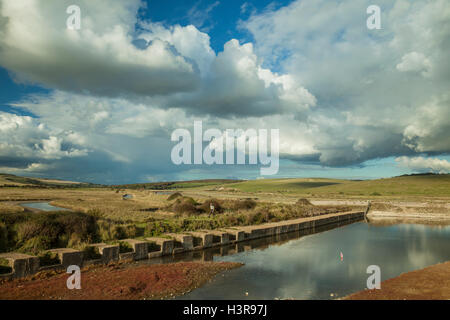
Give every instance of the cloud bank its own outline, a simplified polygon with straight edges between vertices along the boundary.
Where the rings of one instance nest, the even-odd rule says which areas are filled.
[[[365,11],[370,1],[295,1],[284,7],[253,12],[248,20],[241,21],[239,27],[251,34],[253,41],[244,43],[232,38],[225,43],[222,51],[216,52],[209,46],[212,35],[191,25],[164,25],[147,20],[138,14],[142,1],[77,1],[82,13],[82,27],[77,31],[66,29],[66,9],[73,1],[26,0],[19,2],[0,0],[0,65],[9,70],[15,81],[45,86],[51,90],[49,94],[29,96],[10,104],[36,115],[32,117],[0,113],[0,167],[28,170],[39,169],[43,173],[66,174],[69,167],[72,175],[102,181],[123,180],[167,179],[192,168],[176,167],[170,163],[170,133],[177,128],[191,128],[194,120],[202,120],[207,128],[280,128],[280,151],[282,158],[297,162],[333,167],[358,166],[369,160],[393,157],[412,170],[418,155],[445,155],[450,153],[450,68],[448,54],[450,47],[450,6],[446,0],[424,1],[380,0],[382,30],[367,30]],[[208,168],[198,168],[199,178]]]

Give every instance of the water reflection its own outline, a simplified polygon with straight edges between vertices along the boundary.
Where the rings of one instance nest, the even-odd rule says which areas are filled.
[[[231,246],[195,252],[174,258],[178,261],[195,260],[233,261],[246,263],[243,267],[225,273],[204,286],[181,298],[184,299],[272,299],[277,298],[286,299],[290,298],[301,299],[327,299],[340,297],[365,288],[368,275],[365,269],[370,265],[378,265],[381,269],[382,280],[394,277],[404,272],[422,268],[437,263],[450,260],[450,226],[438,227],[409,224],[405,225],[375,226],[360,222],[338,228],[334,225],[314,230],[290,233],[270,238],[264,238]],[[339,257],[341,251],[343,255],[343,262]]]
[[[42,202],[38,202],[34,203],[21,203],[20,205],[26,208],[30,208],[37,209],[44,211],[67,211],[68,209],[63,208],[54,206],[49,204],[50,203]]]

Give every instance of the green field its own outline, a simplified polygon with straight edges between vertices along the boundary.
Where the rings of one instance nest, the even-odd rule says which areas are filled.
[[[295,194],[307,196],[394,196],[434,196],[445,197],[450,196],[450,175],[415,175],[373,180],[355,181],[347,180],[316,178],[271,179],[252,180],[235,183],[230,183],[222,185],[224,190],[235,189],[239,191],[253,193],[272,193]]]

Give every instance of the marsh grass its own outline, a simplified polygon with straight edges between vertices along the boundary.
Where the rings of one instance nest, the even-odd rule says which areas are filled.
[[[46,266],[57,265],[61,263],[61,262],[57,254],[52,252],[46,251],[39,254],[38,253],[38,257],[40,261],[40,266]]]
[[[102,257],[99,251],[99,249],[100,248],[87,245],[84,245],[84,248],[82,248],[83,255],[83,259],[86,260],[94,260],[99,259]]]
[[[3,243],[6,239],[6,246],[3,246],[2,251],[16,251],[35,254],[48,249],[60,247],[72,247],[80,244],[99,240],[97,226],[97,221],[95,217],[82,213],[71,212],[27,213],[7,214],[0,214],[0,220]]]
[[[129,243],[121,241],[117,241],[119,242],[113,242],[113,244],[118,244],[119,246],[119,253],[124,253],[133,252],[133,248],[132,247]]]
[[[8,259],[0,258],[0,274],[7,274],[12,272],[12,268],[9,265]]]

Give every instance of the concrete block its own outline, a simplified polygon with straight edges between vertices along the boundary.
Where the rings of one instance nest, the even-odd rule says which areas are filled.
[[[117,262],[119,259],[119,245],[110,245],[102,243],[98,243],[100,244],[93,244],[89,246],[97,247],[102,257],[101,259],[102,263],[109,264],[107,263],[113,262]]]
[[[245,240],[245,231],[241,230],[229,229],[222,229],[229,234],[229,240],[237,242]]]
[[[176,246],[181,244],[181,247],[185,250],[192,250],[194,246],[193,243],[193,236],[191,235],[185,234],[181,234],[171,233],[166,235],[174,238],[176,243]]]
[[[174,248],[173,252],[174,256],[176,254],[182,253],[186,251],[185,249],[181,247],[176,247],[178,248]]]
[[[153,258],[157,258],[162,256],[162,254],[163,256],[162,251],[152,251],[154,252],[150,252],[148,253],[148,257],[149,259]]]
[[[214,235],[210,233],[202,231],[197,231],[199,232],[190,232],[190,233],[193,237],[194,245],[201,246],[205,248],[211,247],[213,245],[213,241]]]
[[[39,258],[34,256],[18,253],[3,253],[5,254],[0,254],[0,258],[6,259],[9,265],[12,269],[14,278],[20,278],[35,274],[39,269]]]
[[[148,243],[149,242],[132,239],[127,239],[123,240],[120,240],[129,244],[130,244],[133,249],[134,254],[134,258],[135,260],[139,260],[148,259]]]
[[[76,265],[80,267],[81,269],[83,262],[83,252],[74,249],[68,248],[61,248],[57,249],[54,249],[48,250],[49,252],[56,253],[58,256],[62,266],[66,268],[71,265]]]
[[[134,252],[127,252],[125,253],[120,253],[119,256],[119,260],[122,261],[134,261]]]
[[[173,254],[173,252],[175,245],[175,241],[171,239],[154,237],[149,237],[151,238],[146,238],[147,241],[151,243],[155,243],[158,248],[154,251],[161,251],[162,256],[163,255],[169,255]]]
[[[229,234],[226,232],[218,230],[214,230],[212,231],[208,231],[209,233],[213,235],[213,244],[226,244],[230,243]]]
[[[258,226],[260,227],[256,227],[252,229],[251,228],[250,237],[251,239],[255,239],[263,237],[270,235],[267,228],[262,227]]]

